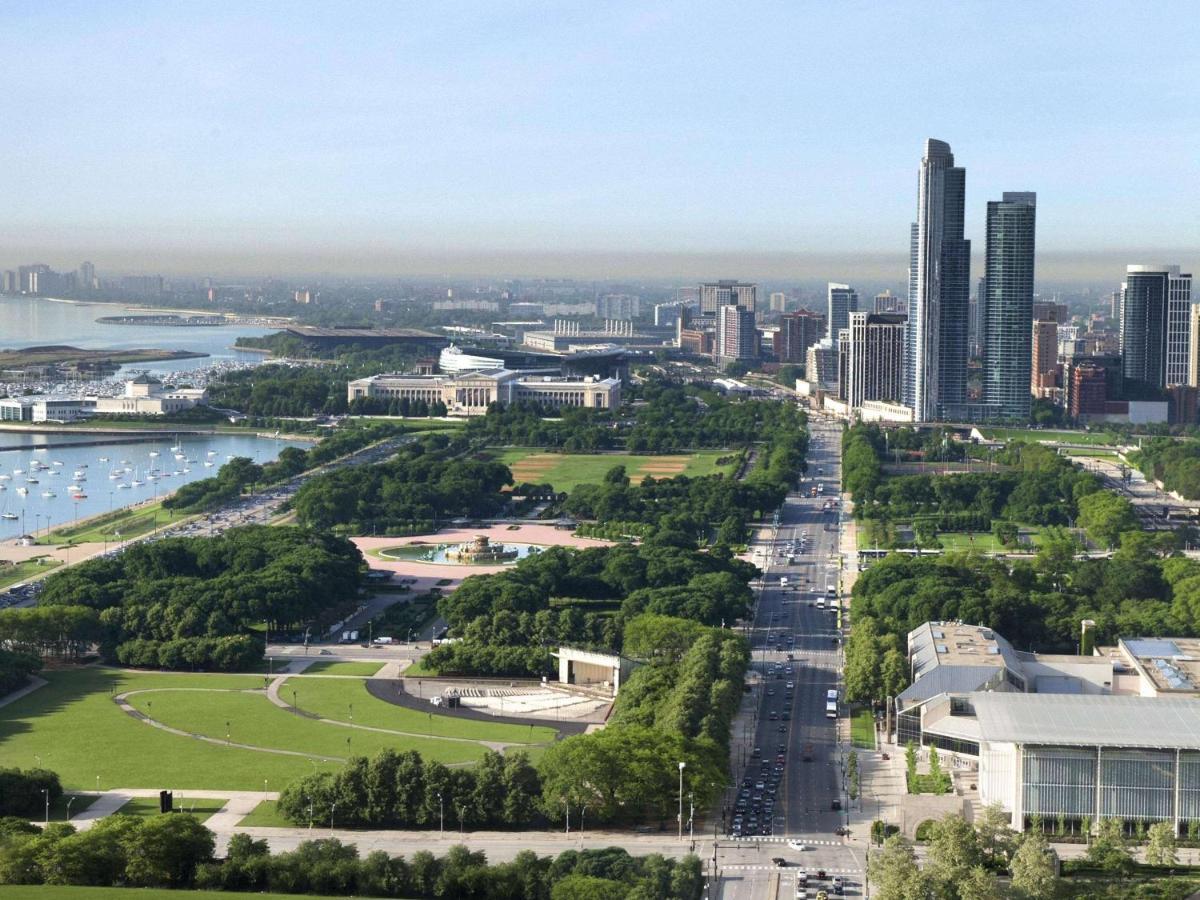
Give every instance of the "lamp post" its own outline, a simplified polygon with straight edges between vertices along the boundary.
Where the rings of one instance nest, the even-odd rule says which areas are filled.
[[[75,796],[71,796],[67,801],[66,810],[66,816],[65,821],[70,821],[70,809],[72,804],[76,798]]]
[[[334,826],[334,815],[336,808],[336,802],[331,803],[330,818],[330,833],[332,837]]]
[[[50,801],[48,788],[43,788],[42,791],[45,801],[45,824],[48,825],[49,821],[49,811]]]
[[[683,824],[682,815],[682,798],[683,774],[686,764],[683,760],[678,763],[679,777],[678,806],[678,811],[677,815],[678,821],[678,839],[682,842],[682,828]]]
[[[438,792],[439,810],[439,835],[444,834],[444,809],[443,796],[441,792]]]
[[[314,813],[314,800],[310,797],[305,797],[309,802],[309,830],[311,831],[313,827]]]

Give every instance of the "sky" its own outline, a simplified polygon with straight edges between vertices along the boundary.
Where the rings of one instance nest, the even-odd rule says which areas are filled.
[[[160,2],[6,0],[0,11],[5,50],[0,59],[0,265],[41,260],[66,269],[91,258],[101,271],[453,273],[852,278],[859,270],[903,276],[920,156],[927,137],[948,141],[967,172],[967,228],[980,253],[985,202],[1010,189],[1038,192],[1039,278],[1119,276],[1128,261],[1200,262],[1200,19],[1191,3],[1029,2],[572,2]]]

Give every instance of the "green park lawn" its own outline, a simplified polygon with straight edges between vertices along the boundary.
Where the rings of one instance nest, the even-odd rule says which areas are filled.
[[[304,674],[312,675],[319,674],[349,676],[363,676],[367,677],[374,676],[383,667],[384,663],[378,662],[318,661],[304,669]]]
[[[173,799],[174,810],[194,815],[202,823],[224,807],[228,800],[187,797],[176,794]],[[121,814],[142,817],[161,816],[158,797],[137,797],[132,799],[117,811]]]
[[[368,755],[387,745],[400,750],[415,749],[444,763],[477,760],[486,749],[480,744],[387,735],[312,721],[272,705],[262,694],[265,678],[253,675],[201,675],[129,672],[99,667],[43,672],[48,684],[0,710],[0,767],[42,767],[58,772],[66,792],[127,787],[229,790],[261,790],[265,778],[273,790],[315,769],[335,771],[341,764],[326,759],[346,756],[345,737],[351,737],[353,755]],[[122,712],[110,695],[132,690],[163,691],[132,696],[133,703],[144,711],[150,702],[154,718],[193,733],[208,735],[224,741],[227,721],[234,740],[256,746],[291,750],[303,755],[292,756],[214,744],[154,728]],[[361,681],[329,679],[329,683],[361,688]],[[433,716],[435,733],[445,717]],[[463,721],[451,719],[447,727],[459,728]],[[365,716],[370,703],[362,701]],[[535,739],[546,739],[535,730]]]
[[[262,827],[294,827],[293,823],[279,813],[277,807],[277,801],[271,800],[266,800],[261,802],[245,817],[238,822],[237,828]]]
[[[162,499],[136,506],[94,516],[77,524],[56,529],[47,536],[40,537],[37,543],[54,545],[77,543],[125,540],[145,534],[157,527],[161,527],[187,517],[162,508]]]
[[[854,712],[850,720],[852,744],[856,748],[875,749],[875,732],[873,715],[870,709],[862,709]]]
[[[23,561],[11,566],[0,568],[0,589],[8,586],[48,572],[60,565],[60,561],[48,556],[43,556]]]
[[[491,451],[494,457],[512,469],[515,483],[550,483],[557,492],[570,491],[580,484],[601,483],[605,474],[613,467],[623,465],[629,478],[636,482],[648,475],[657,478],[669,478],[681,474],[693,477],[732,472],[736,451],[707,450],[668,455],[595,454],[557,454],[534,448],[498,448]],[[732,461],[718,464],[718,458]]]
[[[440,741],[435,738],[402,736],[345,727],[296,715],[271,703],[261,691],[261,681],[258,692],[248,693],[234,689],[223,692],[191,688],[175,689],[165,684],[152,692],[132,696],[129,701],[136,709],[164,724],[190,733],[260,748],[298,752],[315,758],[343,761],[353,756],[371,756],[386,748],[419,751],[425,758],[449,764],[476,761],[486,749],[477,743]],[[209,744],[218,752],[223,748]]]
[[[288,679],[280,689],[280,698],[290,703],[295,699],[301,711],[337,721],[349,722],[353,704],[353,724],[419,734],[513,743],[543,743],[553,740],[555,731],[547,727],[495,723],[457,717],[452,714],[440,715],[394,705],[369,694],[363,681],[347,679],[298,678]]]
[[[302,895],[271,893],[258,893],[250,894],[229,892],[164,889],[96,887],[90,886],[36,885],[2,885],[0,889],[0,900],[188,900],[204,900],[222,896],[231,898],[252,896],[264,900],[311,900],[312,895]]]
[[[1056,442],[1105,446],[1116,446],[1120,440],[1112,434],[1101,432],[1093,432],[1007,428],[981,428],[980,431],[986,438],[994,440],[1021,440],[1031,442],[1041,442],[1052,441]]]

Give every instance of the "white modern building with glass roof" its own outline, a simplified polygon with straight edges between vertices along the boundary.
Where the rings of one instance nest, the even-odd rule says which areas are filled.
[[[990,629],[956,623],[926,623],[908,635],[914,681],[895,701],[897,742],[937,747],[962,757],[978,767],[977,784],[981,804],[1001,803],[1019,829],[1035,818],[1076,823],[1116,817],[1130,823],[1168,821],[1181,833],[1200,818],[1200,642],[1194,639],[1132,638],[1095,650],[1092,655],[1044,655],[1018,651]]]

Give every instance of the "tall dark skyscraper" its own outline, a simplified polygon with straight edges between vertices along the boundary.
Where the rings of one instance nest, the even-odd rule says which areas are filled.
[[[827,290],[828,302],[828,337],[836,341],[841,330],[849,326],[849,313],[858,311],[858,295],[856,290],[849,285],[830,282]]]
[[[1187,383],[1190,336],[1190,300],[1191,274],[1181,274],[1179,266],[1157,265],[1129,265],[1121,292],[1120,339],[1124,378],[1160,388]]]
[[[929,138],[919,172],[918,187],[918,217],[912,231],[909,312],[904,403],[914,410],[916,421],[938,420],[959,414],[966,398],[968,343],[970,242],[964,238],[965,169],[955,166],[953,153],[947,143]]]
[[[1031,404],[1032,324],[1034,280],[1036,195],[1032,192],[1005,192],[1000,200],[987,203],[985,269],[980,314],[983,324],[983,399],[999,418],[1028,420]]]

